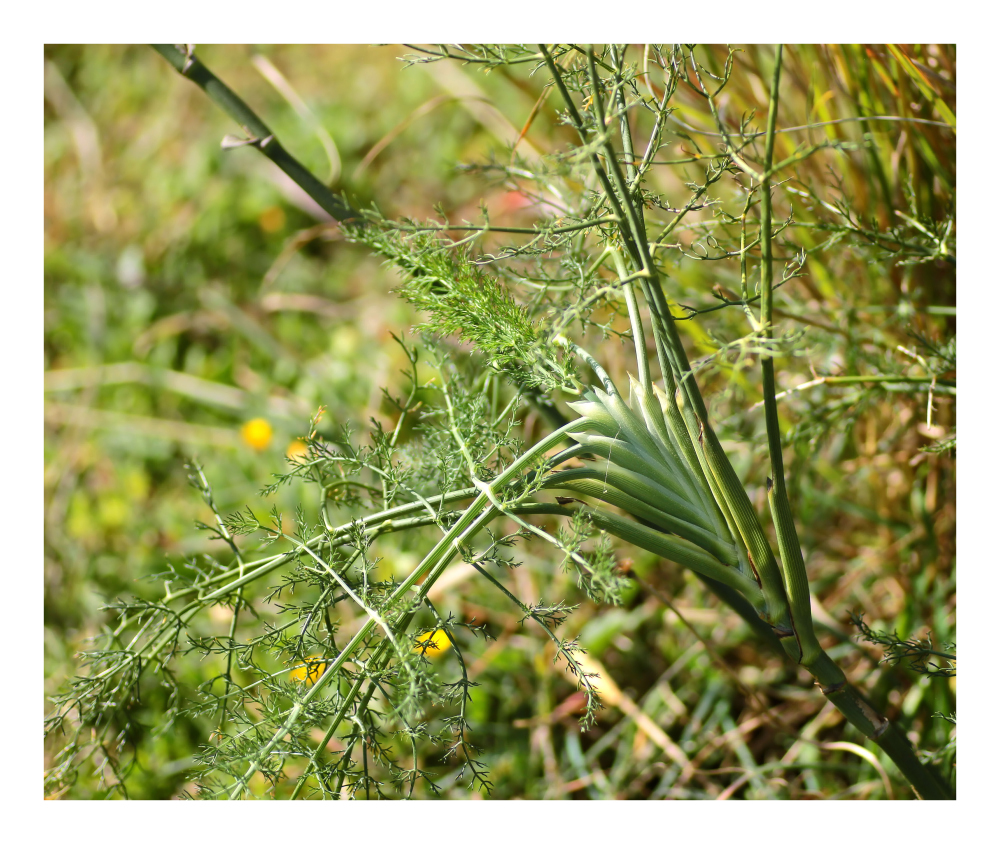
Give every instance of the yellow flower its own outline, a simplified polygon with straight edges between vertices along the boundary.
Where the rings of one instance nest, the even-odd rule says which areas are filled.
[[[241,428],[240,434],[243,440],[255,450],[260,451],[267,447],[271,441],[273,434],[273,429],[267,420],[262,418],[254,418],[245,423]]]
[[[274,233],[279,231],[284,228],[286,220],[285,214],[282,208],[278,206],[271,206],[263,211],[258,218],[258,223],[261,229],[267,233]]]
[[[452,647],[452,642],[443,630],[437,630],[433,631],[429,631],[418,636],[414,650],[422,651],[424,655],[430,658],[434,658],[440,656]],[[422,644],[429,641],[431,644],[426,645]]]
[[[301,462],[305,461],[308,457],[308,447],[302,439],[294,439],[288,446],[285,453],[289,459]]]
[[[304,662],[290,672],[290,679],[295,682],[304,682],[311,686],[324,672],[326,666],[320,657],[316,656],[310,656],[305,658]]]

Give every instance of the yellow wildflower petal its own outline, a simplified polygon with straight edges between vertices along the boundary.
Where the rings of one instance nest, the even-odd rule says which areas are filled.
[[[286,450],[286,455],[290,460],[303,461],[308,457],[308,447],[304,441],[300,439],[294,439],[288,446]]]
[[[326,667],[320,657],[314,656],[310,656],[305,659],[303,663],[298,666],[290,672],[290,679],[295,682],[304,682],[311,686],[324,672]]]
[[[271,441],[273,434],[273,429],[267,420],[262,418],[254,418],[245,423],[242,427],[240,432],[243,440],[255,450],[260,451],[267,447]]]
[[[258,218],[258,224],[263,231],[269,233],[274,233],[278,232],[284,228],[286,220],[286,216],[282,208],[278,206],[271,206],[263,211]]]
[[[445,652],[452,647],[452,642],[443,630],[436,630],[434,631],[429,631],[418,636],[414,650],[422,651],[424,655],[430,658],[434,658],[440,656]],[[425,646],[424,643],[429,641],[431,644]]]

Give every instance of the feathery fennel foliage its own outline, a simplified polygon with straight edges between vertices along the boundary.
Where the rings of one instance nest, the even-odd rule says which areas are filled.
[[[776,53],[765,129],[754,114],[727,115],[724,91],[738,70],[737,53],[652,45],[638,56],[621,47],[422,47],[409,63],[453,60],[540,79],[574,141],[535,162],[509,152],[467,169],[528,199],[535,213],[530,225],[493,225],[486,207],[477,222],[388,220],[376,211],[359,213],[331,194],[347,236],[383,258],[400,276],[399,294],[424,314],[421,348],[400,341],[409,363],[403,395],[386,394],[397,423],[359,434],[318,412],[304,438],[306,448],[262,493],[297,484],[303,502],[293,513],[219,510],[202,466],[192,461],[188,474],[213,516],[202,528],[219,542],[219,556],[171,564],[160,600],[125,600],[108,607],[118,621],[83,659],[85,668],[56,702],[45,729],[68,735],[48,782],[58,789],[89,754],[111,762],[128,756],[131,708],[150,681],[168,688],[165,727],[180,714],[212,725],[191,770],[198,797],[375,797],[428,795],[442,790],[440,776],[421,765],[434,747],[454,777],[488,793],[491,777],[473,742],[471,661],[490,628],[440,612],[431,593],[447,571],[466,565],[554,646],[552,652],[583,693],[582,728],[593,725],[600,709],[599,683],[578,638],[562,632],[574,608],[558,595],[522,598],[508,576],[526,539],[544,543],[591,601],[617,605],[631,582],[615,551],[625,543],[690,570],[774,647],[813,675],[820,690],[864,736],[882,748],[922,798],[952,797],[949,780],[919,760],[905,736],[854,687],[817,637],[805,564],[791,512],[776,406],[775,369],[789,355],[808,355],[804,329],[775,333],[774,290],[807,277],[809,262],[846,245],[898,266],[954,260],[954,218],[935,219],[921,211],[917,195],[891,228],[858,219],[848,199],[796,176],[798,165],[819,153],[863,156],[875,141],[828,139],[776,152],[782,52]],[[877,342],[854,350],[851,372],[871,364],[876,374],[857,376],[854,399],[826,405],[790,436],[799,460],[854,413],[873,389],[954,391],[954,349],[919,337],[925,352],[888,360]],[[699,378],[743,388],[757,365],[761,367],[771,466],[766,492],[778,548],[723,447]],[[274,135],[254,136],[248,108],[201,65],[192,49],[157,48],[244,124],[250,144],[268,156]],[[672,275],[698,263],[720,279],[711,305],[672,302]],[[173,667],[181,659],[204,659],[219,674],[193,692],[177,684]],[[703,103],[699,129],[674,114],[682,88]],[[401,567],[378,550],[388,534],[404,536],[386,555],[406,549],[416,562]],[[624,347],[634,358],[626,387],[607,373]],[[521,441],[526,406],[550,427]],[[820,330],[844,331],[799,312],[790,319]],[[434,659],[444,640],[456,659],[438,671]],[[211,632],[213,609],[229,617],[228,633]],[[284,149],[275,161],[294,178],[298,165]],[[681,328],[704,353],[692,362]],[[699,327],[710,312],[721,319],[710,330]],[[114,781],[126,789],[128,770],[120,767]],[[856,377],[830,374],[827,385]],[[801,197],[805,211],[784,200]]]

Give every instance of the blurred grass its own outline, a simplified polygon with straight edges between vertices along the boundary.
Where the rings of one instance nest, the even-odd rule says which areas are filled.
[[[248,150],[221,151],[218,142],[235,128],[197,89],[183,82],[147,47],[47,47],[46,52],[45,149],[46,575],[46,695],[73,675],[73,654],[111,618],[98,608],[116,595],[160,588],[147,580],[173,558],[212,551],[192,526],[207,513],[187,483],[182,463],[193,453],[204,462],[222,512],[239,509],[283,466],[283,455],[320,404],[339,423],[383,416],[379,391],[406,363],[388,334],[405,334],[415,315],[389,292],[395,282],[364,252],[340,239],[266,160]],[[854,754],[815,744],[859,740],[796,670],[776,663],[696,579],[641,552],[633,559],[634,571],[670,598],[677,613],[639,587],[621,609],[582,605],[565,624],[617,685],[597,728],[581,736],[575,721],[581,703],[543,636],[526,627],[495,592],[460,577],[437,597],[439,611],[486,623],[498,640],[465,647],[477,687],[469,716],[499,797],[885,798],[880,770]],[[952,727],[932,713],[955,711],[955,683],[876,666],[879,652],[854,642],[846,613],[862,610],[873,627],[950,642],[955,638],[955,456],[920,451],[954,429],[954,397],[938,395],[931,427],[926,426],[926,395],[853,385],[807,389],[778,403],[790,447],[790,492],[825,636],[848,675],[894,718],[903,716],[918,747],[943,748]],[[333,138],[341,164],[338,182],[359,205],[376,201],[387,215],[429,216],[438,202],[452,218],[473,217],[484,194],[495,219],[518,210],[505,194],[455,174],[454,164],[479,160],[526,122],[540,92],[530,80],[436,65],[401,70],[402,47],[198,47],[201,58],[263,116],[289,149],[323,179],[331,175],[330,157],[311,128],[253,66],[258,53],[278,68]],[[830,214],[805,192],[832,203],[835,178],[865,226],[902,225],[896,211],[939,222],[955,192],[954,132],[936,127],[871,121],[811,128],[813,140],[873,138],[868,150],[813,155],[776,194],[776,217],[796,212],[787,247],[807,248],[806,278],[778,290],[776,307],[835,330],[807,328],[808,355],[778,362],[779,390],[802,384],[819,373],[895,371],[911,362],[895,346],[915,347],[914,332],[943,344],[955,334],[954,264],[877,262],[855,236],[823,248]],[[841,47],[787,48],[780,127],[881,113],[945,121],[954,108],[954,47]],[[735,463],[764,512],[765,439],[756,370],[714,367],[700,377]],[[130,780],[129,797],[175,797],[190,779],[183,766],[208,732],[198,719],[180,719],[167,730],[152,729],[165,701],[153,694],[141,700],[148,732],[135,738],[142,771]],[[510,578],[520,598],[581,601],[571,577],[529,542]],[[699,264],[674,251],[671,298],[696,308],[712,306],[712,286],[740,289],[730,263]],[[764,109],[773,50],[752,46],[741,53],[723,105],[729,115]],[[703,326],[722,336],[739,336],[741,315],[730,309],[683,323],[695,358],[711,349]],[[547,100],[525,138],[541,150],[556,150],[572,140]],[[240,437],[241,425],[265,418],[274,437],[259,451]],[[710,232],[711,209],[675,235],[686,251]],[[108,783],[83,770],[68,798],[99,797]],[[703,104],[682,93],[677,116],[705,131]],[[195,687],[212,673],[210,665],[186,662],[182,683]],[[661,166],[654,177],[683,202],[678,172]],[[628,351],[606,343],[608,369],[623,370]],[[675,747],[693,763],[679,775],[663,764]],[[804,133],[781,135],[775,157],[790,155]],[[439,765],[447,797],[469,794]],[[417,551],[401,545],[391,556],[401,571]],[[453,652],[436,657],[444,675],[456,672]],[[677,611],[710,643],[714,657],[680,620]],[[296,491],[284,489],[276,503],[293,509]]]

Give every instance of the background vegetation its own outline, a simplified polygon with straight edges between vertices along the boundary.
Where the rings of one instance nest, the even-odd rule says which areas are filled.
[[[189,488],[185,462],[198,455],[224,514],[253,502],[321,404],[336,423],[395,422],[380,387],[401,393],[407,360],[390,335],[406,337],[420,314],[391,292],[399,280],[362,246],[348,243],[270,163],[248,150],[220,151],[219,139],[235,130],[229,119],[146,47],[59,47],[46,50],[45,118],[46,592],[46,696],[56,693],[74,673],[74,656],[113,617],[100,607],[123,594],[157,595],[166,561],[219,551],[193,524],[210,518],[202,498]],[[602,675],[605,707],[593,730],[579,731],[582,694],[553,658],[552,643],[461,564],[438,592],[440,609],[487,627],[496,640],[465,647],[476,687],[468,716],[496,797],[899,797],[907,791],[888,759],[860,748],[860,738],[800,673],[764,652],[743,624],[693,577],[644,553],[621,552],[640,579],[619,608],[591,605],[542,544],[525,543],[508,582],[521,598],[582,604],[564,623]],[[955,379],[954,130],[955,82],[953,47],[786,48],[780,127],[822,123],[808,137],[856,148],[822,150],[804,160],[779,194],[778,219],[795,209],[794,243],[805,251],[804,274],[777,292],[778,315],[806,333],[779,369],[779,389],[790,390],[826,376],[874,374]],[[911,671],[907,661],[878,666],[886,646],[858,643],[849,615],[906,640],[955,641],[954,388],[905,383],[840,382],[803,387],[780,401],[792,498],[825,642],[852,679],[925,751],[953,760],[954,679]],[[438,203],[450,219],[475,219],[484,200],[494,224],[527,225],[539,214],[523,195],[455,165],[482,162],[524,133],[518,150],[557,151],[574,139],[531,77],[503,69],[486,75],[447,61],[402,69],[398,57],[413,49],[382,47],[199,47],[199,56],[250,103],[301,161],[363,206],[374,200],[387,217],[427,218]],[[212,728],[191,714],[163,724],[167,690],[154,684],[145,690],[125,754],[95,752],[52,796],[173,797],[192,790],[191,758]],[[698,375],[729,454],[765,512],[766,449],[758,372],[747,357],[731,353]],[[712,207],[705,207],[677,231],[669,279],[671,298],[697,312],[717,306],[739,287],[738,271],[712,259]],[[741,50],[724,105],[730,116],[765,111],[773,49]],[[693,361],[743,333],[740,308],[726,308],[680,323]],[[710,154],[714,142],[695,94],[681,90],[673,150],[678,158]],[[469,795],[454,766],[430,748],[421,766],[437,772],[445,797]],[[192,690],[218,672],[212,661],[187,660],[177,681]],[[602,347],[604,365],[620,380],[631,351],[612,337]],[[682,172],[665,166],[653,171],[660,190],[684,200]],[[830,122],[864,115],[905,115],[934,123]],[[530,442],[549,427],[529,410],[517,435]],[[420,557],[401,544],[386,556],[402,574]],[[692,762],[689,770],[667,776],[676,747]],[[454,654],[444,650],[433,659],[443,674],[455,674]],[[779,135],[780,157],[793,153],[803,137]],[[275,503],[292,512],[298,493],[283,487]],[[55,735],[46,744],[46,769],[61,746]],[[262,598],[254,607],[267,620],[279,612]],[[221,607],[210,621],[223,633],[229,620]],[[133,764],[125,790],[116,766]],[[705,51],[722,65],[726,50]]]

